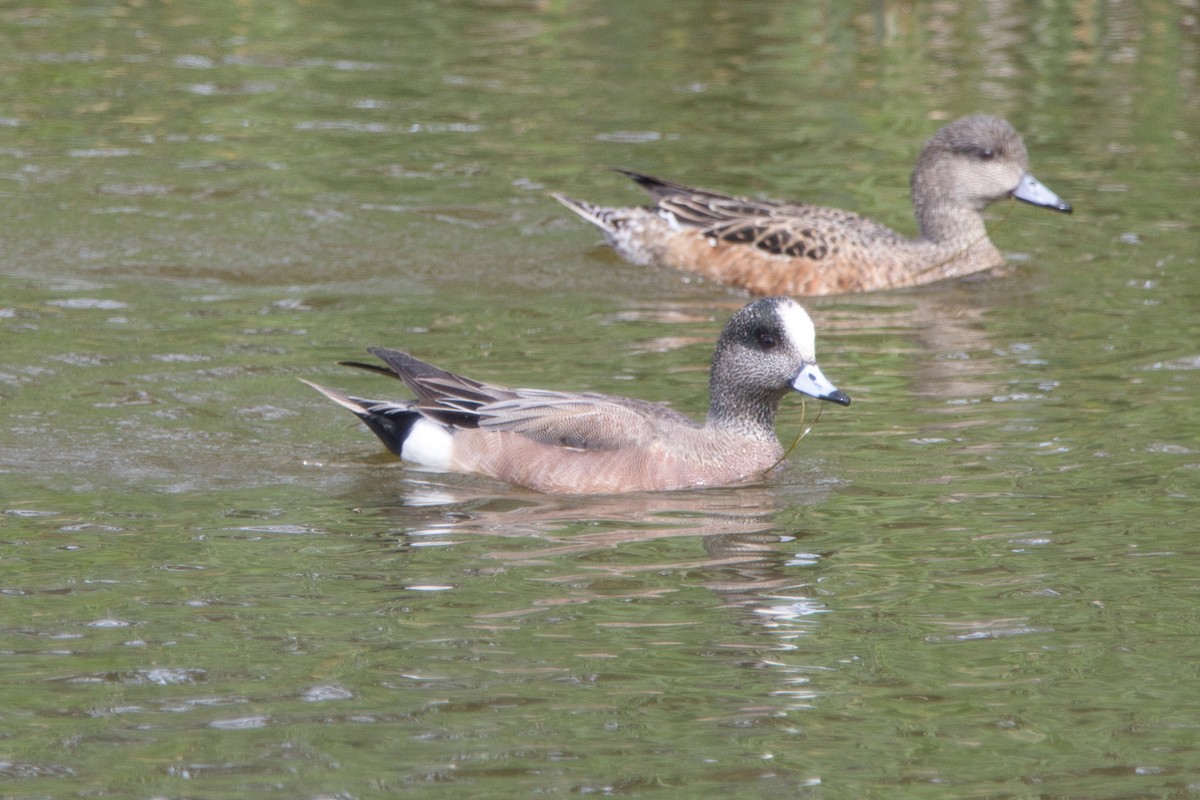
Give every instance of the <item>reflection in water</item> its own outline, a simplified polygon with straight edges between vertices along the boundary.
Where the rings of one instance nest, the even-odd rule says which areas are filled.
[[[990,352],[993,346],[987,333],[986,316],[992,308],[976,294],[962,291],[953,283],[922,291],[897,291],[830,300],[808,298],[803,301],[819,328],[842,333],[831,341],[847,342],[843,347],[850,359],[859,354],[874,357],[884,354],[900,355],[913,361],[911,390],[920,395],[947,400],[994,395],[998,383],[984,378],[996,369],[993,363],[971,359],[973,355]],[[695,324],[734,312],[742,303],[737,297],[726,300],[706,298],[692,302],[660,302],[638,306],[612,315],[612,320]],[[668,351],[707,341],[704,334],[693,336],[660,336],[641,345],[643,350]],[[913,349],[896,350],[896,338],[912,343]],[[887,353],[880,352],[879,341],[886,341]]]
[[[809,532],[780,532],[779,511],[826,501],[829,485],[756,485],[701,491],[599,496],[542,495],[516,490],[497,496],[493,486],[461,475],[406,480],[402,504],[375,507],[368,512],[398,522],[403,531],[388,536],[406,549],[461,543],[464,536],[487,538],[497,546],[481,550],[481,558],[497,562],[506,570],[526,569],[545,590],[536,590],[537,598],[514,597],[514,603],[472,613],[474,623],[488,626],[561,612],[562,607],[596,603],[607,604],[659,598],[702,585],[727,608],[741,611],[737,618],[770,637],[768,645],[754,635],[723,637],[715,647],[740,666],[776,673],[771,703],[739,710],[739,718],[771,717],[781,710],[807,708],[817,694],[810,685],[812,665],[789,663],[784,654],[798,650],[797,640],[812,633],[828,609],[818,595],[812,573],[822,556],[796,547]],[[663,557],[640,545],[698,538],[703,556]],[[597,623],[605,627],[639,629],[647,623],[621,620]],[[603,552],[636,547],[636,553],[606,557]],[[655,583],[653,577],[673,576],[667,585]],[[415,588],[446,590],[454,587],[429,585]],[[674,623],[655,623],[669,629]]]
[[[829,496],[830,484],[762,484],[700,491],[591,496],[542,495],[515,489],[499,497],[491,484],[451,474],[426,479],[411,477],[406,481],[401,506],[377,506],[370,512],[401,522],[402,532],[394,535],[405,548],[445,545],[465,535],[512,542],[486,550],[482,556],[513,568],[562,563],[584,571],[585,578],[628,578],[667,571],[695,576],[727,606],[748,609],[755,618],[777,629],[822,609],[807,582],[799,580],[795,570],[817,565],[820,555],[796,551],[796,542],[810,534],[802,532],[781,533],[778,519],[781,509],[819,504]],[[640,559],[626,563],[617,558],[597,560],[590,555],[629,545],[699,537],[705,557],[664,560]],[[622,596],[611,592],[590,593],[579,588],[589,582],[576,573],[541,579],[550,583],[570,586],[574,603]]]
[[[694,796],[907,796],[954,786],[957,796],[1176,796],[1197,785],[1194,692],[1179,671],[1196,660],[1193,609],[1171,602],[1196,585],[1196,321],[1197,31],[1195,2],[674,3],[652,10],[618,2],[198,3],[17,3],[0,10],[5,103],[0,115],[5,247],[0,251],[5,559],[3,666],[11,688],[2,775],[21,779],[27,795],[246,795],[312,796],[604,794]],[[913,143],[948,119],[980,110],[1012,117],[1081,211],[1072,236],[1044,238],[1026,213],[993,230],[999,246],[1032,254],[1015,277],[808,305],[825,335],[819,353],[856,399],[856,413],[822,418],[785,477],[733,490],[610,499],[543,498],[485,482],[359,463],[337,472],[298,465],[359,441],[350,422],[329,424],[293,381],[354,342],[416,339],[448,360],[570,385],[611,375],[665,398],[703,373],[720,320],[744,301],[714,287],[615,263],[553,207],[547,188],[616,192],[607,165],[662,171],[696,183],[853,209],[903,229]],[[1076,450],[1032,466],[1028,445],[1058,437]],[[670,373],[625,356],[664,349]],[[809,704],[820,689],[820,708],[781,721],[778,710]],[[800,417],[794,403],[781,410],[781,439]],[[616,323],[596,339],[593,322],[608,313]],[[991,402],[1020,392],[1044,402]]]
[[[979,403],[1002,399],[1039,399],[1055,388],[1051,382],[1038,383],[1031,392],[1012,394],[1012,360],[1022,363],[1035,360],[1034,352],[1021,352],[1024,344],[994,344],[988,317],[995,310],[986,297],[990,286],[972,285],[970,292],[961,284],[950,283],[923,291],[889,292],[834,301],[812,300],[805,302],[818,326],[835,334],[828,339],[841,348],[837,351],[822,350],[817,355],[848,376],[843,382],[863,397],[864,411],[860,419],[836,421],[834,430],[876,428],[874,435],[882,440],[894,437],[897,418],[890,411],[901,398],[920,398],[923,402],[908,434],[908,440],[931,445],[959,436],[963,428],[992,424],[994,420],[976,410]],[[736,299],[725,302],[650,304],[621,312],[619,319],[693,324],[737,307]],[[812,438],[803,439],[799,456],[840,445],[823,423],[813,426]],[[690,336],[658,336],[645,346],[667,351],[696,341]],[[782,438],[790,442],[788,428],[796,424],[804,412],[783,407],[780,419]],[[998,279],[994,290],[1005,290]]]

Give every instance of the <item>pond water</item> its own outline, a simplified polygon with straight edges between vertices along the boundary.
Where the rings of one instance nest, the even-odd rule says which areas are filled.
[[[0,8],[0,789],[5,798],[483,797],[1200,798],[1200,18],[1197,3],[867,3],[496,1],[300,3],[125,0]],[[701,415],[712,341],[744,296],[684,274],[624,264],[548,192],[619,204],[643,202],[637,188],[606,169],[620,165],[711,188],[848,207],[912,232],[906,178],[920,143],[945,121],[976,111],[1008,116],[1025,135],[1035,175],[1076,207],[1071,217],[1004,203],[988,211],[991,234],[1014,266],[1008,277],[809,302],[823,371],[856,401],[848,409],[786,399],[778,430],[785,443],[810,425],[784,473],[748,487],[619,497],[547,497],[477,477],[418,471],[393,460],[355,419],[295,381],[302,377],[365,394],[403,388],[335,365],[375,344],[402,348],[474,377],[517,385],[638,394]]]

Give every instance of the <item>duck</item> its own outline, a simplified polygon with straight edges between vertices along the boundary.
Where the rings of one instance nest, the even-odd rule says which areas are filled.
[[[978,273],[1002,266],[1004,257],[988,236],[981,212],[992,203],[1008,197],[1068,214],[1073,208],[1029,173],[1027,150],[1020,135],[1008,121],[997,116],[977,115],[959,119],[939,129],[922,147],[911,177],[911,197],[920,236],[909,238],[879,223],[849,211],[799,203],[732,196],[668,181],[627,169],[616,169],[649,192],[654,204],[647,207],[604,207],[553,192],[552,197],[600,230],[611,247],[634,264],[686,270],[757,295],[819,296],[909,287]]]
[[[571,494],[610,494],[725,486],[761,478],[783,460],[785,454],[773,427],[781,399],[791,391],[847,407],[851,399],[824,376],[815,358],[815,326],[803,307],[788,297],[756,299],[733,314],[723,328],[716,345],[709,378],[710,405],[703,424],[665,405],[645,400],[600,393],[508,388],[456,375],[401,351],[376,346],[367,349],[384,364],[347,361],[338,363],[401,380],[416,397],[405,401],[373,400],[346,394],[301,378],[302,382],[354,414],[401,460],[434,470],[479,474],[544,493]]]

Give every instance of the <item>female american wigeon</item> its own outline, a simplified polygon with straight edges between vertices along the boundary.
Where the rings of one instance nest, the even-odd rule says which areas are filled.
[[[440,369],[402,352],[379,347],[368,349],[388,366],[340,362],[401,379],[416,396],[416,400],[397,402],[362,399],[303,381],[361,418],[393,453],[410,462],[441,470],[479,473],[548,493],[606,493],[678,489],[732,484],[762,475],[776,465],[784,455],[773,425],[780,400],[791,390],[847,406],[851,399],[827,380],[815,362],[814,326],[803,308],[786,297],[761,298],[738,311],[726,324],[717,343],[710,373],[710,408],[703,426],[662,404],[612,395],[508,388],[481,383]]]
[[[655,200],[653,207],[605,208],[554,193],[553,197],[601,230],[611,246],[630,262],[687,270],[760,294],[819,295],[877,290],[916,285],[975,273],[1002,265],[1004,257],[988,238],[981,212],[992,202],[1010,196],[1034,204],[1070,213],[1071,207],[1029,174],[1027,153],[1021,137],[1006,120],[992,116],[970,116],[943,127],[923,146],[911,178],[911,196],[920,233],[914,240],[853,212],[795,203],[734,197],[673,183],[628,170],[617,170],[639,183]]]

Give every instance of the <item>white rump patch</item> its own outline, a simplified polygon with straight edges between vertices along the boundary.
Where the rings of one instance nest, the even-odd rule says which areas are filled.
[[[414,423],[403,443],[401,450],[401,458],[412,463],[441,470],[449,470],[451,466],[451,454],[453,443],[453,433],[444,426],[425,418],[421,418]]]

